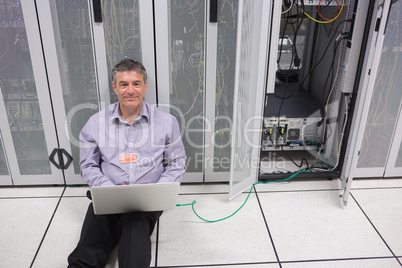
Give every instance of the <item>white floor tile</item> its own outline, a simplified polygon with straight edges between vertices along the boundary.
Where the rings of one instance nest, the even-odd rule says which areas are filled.
[[[56,213],[47,235],[39,252],[33,267],[42,268],[67,267],[67,258],[77,244],[83,222],[90,200],[85,197],[64,197],[62,200]],[[152,236],[153,246],[153,252],[155,252],[156,230]],[[107,268],[118,267],[118,265],[108,265]],[[154,259],[150,264],[154,265]]]
[[[68,198],[63,198],[61,201],[57,211],[34,264],[33,267],[43,268],[48,267],[67,267],[67,257],[75,247],[79,239],[80,232],[87,208],[90,201],[86,198],[80,197],[72,197]]]
[[[369,178],[365,179],[354,179],[352,182],[352,189],[367,188],[376,188],[395,187],[402,187],[402,178],[388,178],[380,179],[372,178]]]
[[[0,209],[1,213],[0,222],[0,267],[29,267],[34,257],[37,250],[58,202],[58,198],[25,198],[23,199],[0,199]]]
[[[337,179],[328,180],[328,179],[294,179],[289,181],[281,182],[260,183],[256,185],[257,192],[272,191],[297,191],[310,190],[308,191],[315,190],[337,190],[341,189],[340,181]]]
[[[394,257],[389,259],[376,259],[354,260],[347,260],[331,261],[313,262],[291,263],[282,263],[282,268],[356,268],[360,267],[369,268],[377,268],[381,267],[392,268],[399,268],[401,267],[398,262]]]
[[[86,197],[86,193],[88,189],[88,186],[81,186],[77,187],[67,187],[65,191],[63,196],[68,197],[72,197],[72,196],[76,197],[80,196],[82,197]]]
[[[8,197],[6,198],[15,197],[54,197],[61,196],[62,193],[64,189],[64,187],[8,187],[6,188],[0,187],[0,198]]]
[[[394,253],[398,256],[402,256],[402,188],[396,189],[386,189],[364,190],[353,190],[352,193],[355,198],[381,235]]]
[[[347,208],[341,208],[340,201],[337,193],[333,191],[316,191],[318,192],[262,193],[258,194],[263,208],[274,243],[281,261],[308,260],[343,258],[374,257],[392,256],[389,251],[353,200],[350,200]]]
[[[248,263],[277,261],[276,259],[260,209],[254,194],[252,194],[244,207],[235,215],[227,220],[215,223],[206,223],[199,219],[193,212],[191,206],[177,208],[173,210],[164,212],[160,221],[160,229],[158,259],[158,265],[163,266],[195,265]],[[230,202],[227,195],[214,194],[212,195],[179,195],[179,203],[190,203],[196,199],[195,211],[202,217],[209,220],[216,220],[230,215],[242,205],[247,195],[243,194]]]

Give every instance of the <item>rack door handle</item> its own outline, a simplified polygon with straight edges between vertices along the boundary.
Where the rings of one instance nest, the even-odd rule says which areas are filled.
[[[102,22],[102,15],[101,4],[101,0],[93,0],[93,4],[94,20],[96,22]]]
[[[215,23],[219,20],[217,20],[218,15],[217,17],[218,9],[218,0],[210,0],[210,7],[209,22],[214,23]]]
[[[49,157],[49,160],[59,169],[66,169],[69,167],[73,160],[73,157],[63,148],[55,148],[52,152]],[[65,155],[67,159],[67,161],[65,164],[64,161],[63,155]],[[55,161],[55,157],[57,153],[58,159],[58,163]]]

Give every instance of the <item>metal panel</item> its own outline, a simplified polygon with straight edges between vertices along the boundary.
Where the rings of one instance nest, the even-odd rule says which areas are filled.
[[[187,166],[183,181],[188,182],[202,182],[204,169],[204,155],[205,139],[204,134],[208,125],[205,115],[205,58],[206,32],[205,27],[206,15],[206,6],[204,1],[189,2],[173,0],[169,1],[155,1],[157,63],[158,77],[158,106],[173,114],[178,119],[183,135],[183,142],[185,146],[187,157]]]
[[[342,186],[342,191],[341,196],[345,206],[347,203],[353,178],[358,176],[357,168],[357,163],[363,138],[363,131],[360,129],[364,129],[369,113],[369,106],[365,104],[370,103],[372,95],[376,76],[371,74],[377,74],[377,72],[381,56],[381,53],[377,52],[382,49],[384,38],[384,34],[388,12],[390,5],[390,1],[375,1],[373,18],[371,19],[370,30],[368,39],[369,44],[366,53],[364,63],[364,69],[361,77],[356,102],[357,103],[354,114],[351,127],[352,131],[348,140],[347,149],[345,154],[344,165],[341,176]],[[371,176],[382,176],[382,174],[372,173]],[[376,31],[374,29],[377,22],[380,22]]]
[[[155,4],[155,28],[156,48],[156,52],[157,66],[156,64],[158,79],[157,89],[158,93],[158,98],[157,102],[161,109],[166,110],[164,111],[169,112],[169,108],[171,88],[170,72],[165,70],[170,70],[171,62],[170,46],[166,44],[170,44],[169,30],[170,26],[169,5],[168,1],[156,1]]]
[[[402,2],[397,2],[391,6],[387,21],[383,43],[381,47],[380,58],[377,71],[372,73],[376,75],[372,85],[374,85],[367,117],[358,161],[357,165],[356,176],[363,176],[370,173],[369,177],[376,176],[383,176],[387,163],[388,155],[394,143],[399,149],[399,140],[393,143],[395,130],[399,115],[402,95],[402,91],[400,90],[401,80],[399,73],[401,69],[401,60],[399,60],[400,46],[402,39],[402,31],[399,26],[400,12],[402,6]]]
[[[6,19],[10,15],[7,30],[2,29],[1,35],[8,50],[2,56],[1,88],[0,99],[0,111],[7,116],[8,120],[1,120],[0,126],[4,140],[4,148],[7,153],[8,161],[14,184],[19,185],[48,184],[60,184],[65,183],[61,172],[47,160],[53,149],[58,147],[48,88],[46,71],[43,56],[34,1],[4,1],[0,4],[5,6],[4,13],[1,17]]]
[[[12,181],[11,176],[9,170],[7,159],[5,152],[3,148],[4,148],[2,136],[0,130],[0,185],[12,185]]]
[[[398,156],[397,154],[396,160],[395,167],[398,168],[398,173],[400,177],[401,173],[400,168],[402,168],[402,141],[399,148]]]
[[[239,2],[239,17],[237,45],[236,70],[234,104],[234,115],[232,145],[230,179],[230,187],[229,198],[232,199],[239,195],[244,190],[248,188],[257,181],[258,176],[261,141],[261,133],[265,91],[267,66],[267,46],[271,17],[270,8],[272,4],[271,1],[248,1],[244,0]]]
[[[89,28],[92,42],[90,48],[94,49],[93,60],[91,63],[93,62],[95,70],[93,74],[96,81],[99,98],[100,109],[107,107],[112,101],[110,96],[110,92],[111,85],[109,81],[109,76],[108,67],[106,59],[106,51],[105,36],[107,36],[111,33],[104,33],[104,28],[102,22],[95,22],[94,17],[93,0],[80,2],[82,3],[86,2],[88,6],[87,9],[84,13],[90,13],[88,14],[83,14],[83,16],[88,17],[88,24],[84,26]],[[117,31],[120,29],[116,26]],[[106,18],[102,18],[103,22]],[[103,11],[105,10],[103,7]]]
[[[110,103],[117,102],[117,97],[112,88],[112,82],[110,78],[111,71],[116,64],[123,59],[128,58],[142,62],[147,71],[148,77],[148,89],[145,96],[145,100],[151,104],[156,104],[155,60],[153,22],[153,10],[152,1],[146,0],[102,0],[102,14],[103,22],[99,23],[93,23],[95,46],[98,70],[99,75],[104,77],[105,81],[99,81],[101,92],[101,96],[109,92]],[[105,98],[101,97],[101,101]]]
[[[155,63],[154,30],[153,32],[154,27],[153,6],[152,1],[146,0],[139,0],[140,10],[140,20],[141,34],[142,62],[147,69],[148,79],[148,88],[145,96],[145,100],[149,103],[153,104],[157,104],[156,83],[156,76],[155,74],[156,70]],[[128,0],[124,0],[125,3]]]
[[[401,116],[402,108],[402,99],[401,101],[401,105],[400,105],[398,121],[397,126],[395,130],[391,146],[384,175],[386,177],[401,177],[402,175],[402,114]]]
[[[41,26],[45,57],[49,75],[49,84],[52,91],[52,100],[55,107],[60,107],[53,110],[57,128],[60,147],[65,149],[73,158],[73,164],[64,171],[67,184],[85,184],[80,175],[79,156],[79,134],[89,117],[99,110],[98,104],[99,100],[94,51],[90,21],[92,20],[89,7],[87,1],[63,1],[50,0],[37,2],[39,19]]]
[[[215,103],[216,97],[216,91],[215,90],[217,78],[216,76],[217,70],[216,66],[217,62],[217,50],[218,46],[217,42],[218,30],[218,22],[210,22],[210,12],[206,12],[206,38],[205,42],[206,46],[205,77],[205,118],[207,124],[205,130],[205,139],[204,174],[205,172],[204,181],[211,181],[222,180],[224,176],[216,177],[214,175],[214,171],[213,167],[215,160],[212,156],[213,156],[215,141],[215,122],[214,117],[216,108]],[[206,9],[210,11],[209,1],[207,1]],[[218,17],[222,16],[219,11]]]
[[[205,182],[218,181],[229,181],[230,174],[231,140],[233,117],[233,104],[234,92],[236,48],[236,43],[238,19],[238,1],[218,1],[218,23],[207,23],[207,34],[206,89],[206,105],[207,103],[206,115],[211,127],[210,131],[206,132],[206,139],[207,145],[205,151],[206,155],[205,166]],[[206,20],[209,22],[209,16]]]
[[[276,26],[271,28],[271,40],[269,50],[269,66],[276,66],[277,64],[277,55],[279,40],[279,39],[275,37],[279,37],[280,35],[279,30],[280,32],[280,26],[282,6],[282,0],[274,0],[274,6],[273,4],[274,9],[272,14],[273,18],[273,22],[272,23]],[[276,74],[276,68],[269,68],[268,72],[267,87],[267,92],[265,93],[274,93],[275,88]]]

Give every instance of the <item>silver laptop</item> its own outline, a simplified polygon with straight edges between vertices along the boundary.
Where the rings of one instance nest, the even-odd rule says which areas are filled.
[[[94,211],[96,215],[123,213],[138,211],[161,211],[175,208],[179,190],[180,182],[171,182],[169,183],[135,184],[131,185],[105,186],[95,186],[91,188],[91,192]]]

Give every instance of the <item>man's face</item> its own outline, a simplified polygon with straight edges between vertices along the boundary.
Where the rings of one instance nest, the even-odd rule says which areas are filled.
[[[139,109],[142,105],[143,101],[147,88],[147,84],[144,83],[143,75],[134,71],[121,71],[116,73],[116,83],[112,83],[113,88],[120,102],[120,108],[122,109],[122,113],[129,113],[130,111]]]

